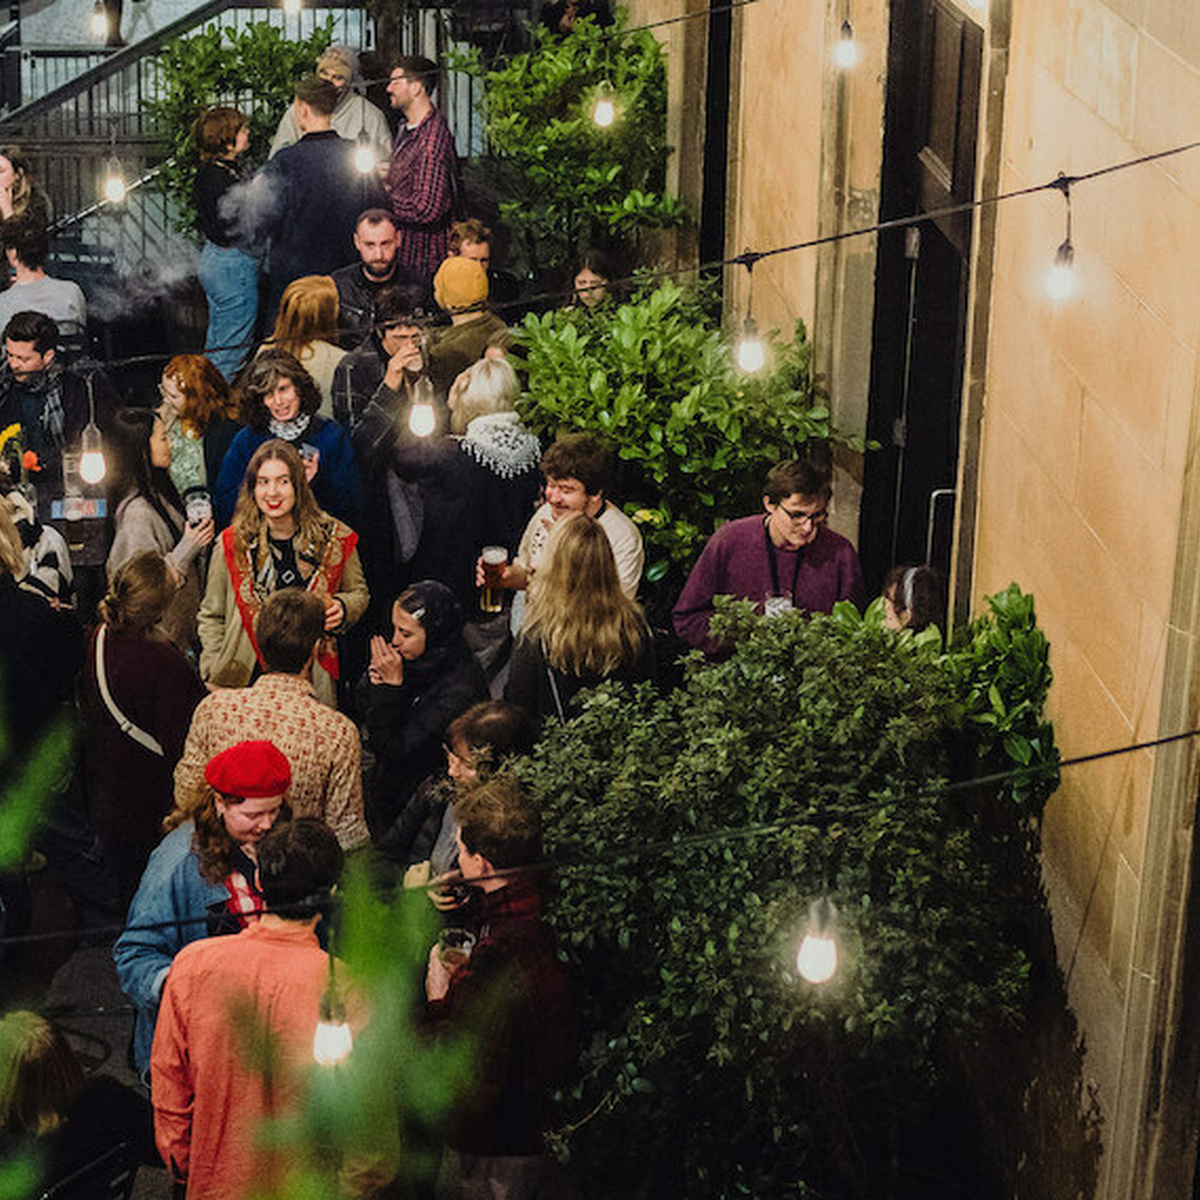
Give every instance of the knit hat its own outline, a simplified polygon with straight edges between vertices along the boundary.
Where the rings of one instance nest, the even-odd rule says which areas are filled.
[[[209,760],[205,769],[205,780],[217,793],[246,799],[280,797],[291,783],[291,768],[287,759],[271,741],[260,740],[241,742],[219,753]]]
[[[351,46],[338,44],[329,46],[320,56],[317,61],[318,72],[322,67],[338,67],[345,71],[348,83],[354,82],[358,78],[359,62],[359,56]]]
[[[488,297],[488,280],[486,271],[476,260],[459,256],[451,256],[444,261],[434,277],[434,296],[440,307],[451,314],[470,311],[481,308]]]

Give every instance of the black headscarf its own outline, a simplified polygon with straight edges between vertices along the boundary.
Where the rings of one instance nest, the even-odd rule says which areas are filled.
[[[405,664],[405,674],[424,679],[436,673],[449,661],[460,656],[462,652],[470,653],[462,633],[465,620],[460,604],[451,588],[435,580],[423,580],[410,585],[401,595],[398,602],[424,629],[426,636],[425,650],[419,658]]]

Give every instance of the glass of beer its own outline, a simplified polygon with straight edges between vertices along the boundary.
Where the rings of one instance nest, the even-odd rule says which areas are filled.
[[[439,936],[439,956],[446,969],[452,972],[462,966],[470,956],[476,941],[476,936],[471,931],[461,928],[449,927],[442,930]]]
[[[502,546],[489,545],[484,547],[481,554],[484,573],[484,583],[481,590],[479,607],[482,613],[499,614],[503,608],[503,594],[502,579],[508,560],[508,550]]]

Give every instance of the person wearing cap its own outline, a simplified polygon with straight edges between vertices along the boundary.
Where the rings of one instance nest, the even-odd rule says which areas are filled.
[[[482,357],[490,347],[505,349],[511,344],[511,335],[503,320],[487,309],[489,289],[487,272],[477,260],[459,255],[446,259],[438,269],[433,284],[435,301],[450,317],[451,325],[431,331],[429,337],[429,362],[430,376],[439,395],[446,395],[455,379]]]
[[[348,45],[332,45],[322,53],[316,62],[316,75],[337,88],[337,101],[331,116],[331,128],[342,138],[355,142],[364,131],[378,163],[386,163],[391,153],[391,134],[386,118],[379,108],[353,89],[361,83],[358,52]],[[283,149],[300,141],[303,134],[293,106],[289,106],[280,121],[271,144],[268,157],[272,158]]]
[[[148,1067],[159,1002],[174,957],[183,946],[207,936],[235,932],[256,921],[264,905],[255,880],[258,843],[285,811],[284,796],[291,782],[291,767],[286,757],[269,741],[243,741],[216,754],[204,768],[207,787],[180,798],[163,823],[167,835],[151,855],[127,916],[126,927],[113,948],[120,986],[137,1010],[132,1053],[139,1072]]]
[[[261,1121],[303,1108],[307,1069],[313,1065],[313,1036],[332,964],[315,931],[322,909],[340,875],[344,857],[335,837],[321,821],[301,819],[279,824],[263,837],[256,861],[266,910],[259,921],[234,936],[194,942],[179,951],[166,982],[150,1061],[156,1142],[163,1160],[185,1197],[235,1200],[250,1194],[278,1193],[298,1148],[273,1149],[256,1135]],[[373,1148],[387,1145],[394,1117],[373,1105],[361,1135]],[[338,981],[348,1023],[355,1034],[362,1028],[362,1007],[342,968]],[[356,1182],[373,1166],[375,1187],[391,1175],[381,1154],[363,1160],[351,1151]],[[264,1072],[259,1055],[247,1053],[248,1037],[269,1038],[273,1069]],[[351,1194],[364,1195],[376,1189],[370,1185]]]

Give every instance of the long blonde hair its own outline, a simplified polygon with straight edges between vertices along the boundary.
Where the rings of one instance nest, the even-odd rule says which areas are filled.
[[[0,574],[7,573],[18,579],[25,573],[25,563],[22,539],[16,527],[12,506],[6,498],[0,496]]]
[[[614,555],[607,535],[596,519],[581,514],[560,519],[548,542],[545,560],[529,583],[529,605],[521,637],[541,640],[548,663],[562,672],[579,675],[587,671],[606,676],[639,657],[649,632],[641,606],[622,592]]]
[[[231,523],[236,551],[256,553],[260,562],[268,552],[268,535],[267,522],[255,500],[255,483],[262,464],[268,461],[281,461],[287,466],[295,495],[294,516],[297,528],[293,543],[298,553],[319,562],[333,530],[333,519],[320,508],[306,479],[300,455],[292,445],[281,439],[269,439],[257,449],[248,464]]]

